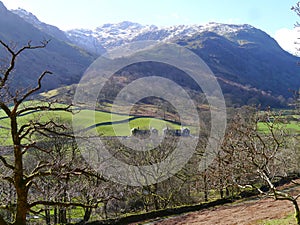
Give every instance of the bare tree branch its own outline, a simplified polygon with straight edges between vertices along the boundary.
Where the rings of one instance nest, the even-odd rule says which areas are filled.
[[[80,203],[71,202],[67,202],[51,201],[37,201],[30,204],[29,203],[29,208],[32,208],[38,205],[55,206],[69,207],[74,206],[85,208],[97,208],[99,203],[100,203],[106,200],[101,199],[103,200],[97,200],[97,202],[96,203],[92,205]]]
[[[27,98],[31,95],[35,93],[37,91],[41,89],[41,82],[45,75],[50,74],[52,74],[52,72],[48,71],[44,71],[40,76],[38,79],[38,83],[37,87],[34,88],[30,90],[21,97],[21,99],[17,100],[17,103],[15,107],[19,105],[17,104],[20,104]]]
[[[11,110],[9,108],[4,102],[0,101],[0,104],[1,110],[2,108],[9,118],[11,115]]]
[[[64,107],[54,106],[52,106],[52,103],[47,103],[50,105],[46,106],[39,106],[27,107],[18,111],[17,114],[17,115],[21,115],[21,114],[33,111],[33,112],[37,111],[35,112],[44,111],[64,111],[72,113],[71,107],[73,106],[71,104]]]
[[[17,51],[16,52],[8,45],[1,40],[0,39],[0,44],[10,53],[11,57],[10,64],[9,66],[5,71],[3,75],[4,76],[0,78],[0,89],[4,87],[8,79],[10,74],[15,67],[15,63],[17,56],[21,54],[24,51],[30,49],[34,50],[35,49],[41,48],[45,48],[50,41],[51,40],[46,40],[41,42],[41,45],[32,46],[31,43],[31,41],[28,42],[26,46],[24,46]]]
[[[12,184],[14,184],[14,181],[12,177],[4,176],[0,176],[1,178],[2,179],[7,181]]]
[[[4,157],[2,156],[0,156],[0,159],[4,165],[5,166],[10,169],[13,170],[15,169],[15,167],[8,163]]]

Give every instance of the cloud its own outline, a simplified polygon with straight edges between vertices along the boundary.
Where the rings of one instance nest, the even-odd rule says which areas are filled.
[[[299,55],[299,53],[296,48],[298,48],[300,47],[300,40],[297,39],[300,38],[300,30],[299,28],[291,29],[286,28],[282,28],[282,29],[276,31],[274,37],[275,39],[282,48],[292,54],[297,55],[295,54]],[[298,42],[299,44],[295,44]]]

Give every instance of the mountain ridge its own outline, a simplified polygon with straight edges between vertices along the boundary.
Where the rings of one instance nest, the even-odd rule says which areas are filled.
[[[105,50],[109,50],[127,43],[152,40],[172,42],[187,48],[202,58],[213,71],[220,83],[225,96],[241,105],[251,102],[262,103],[262,99],[268,98],[269,100],[263,100],[265,106],[268,101],[279,105],[288,100],[291,96],[289,89],[297,90],[300,86],[300,70],[297,64],[299,58],[283,50],[276,41],[269,35],[263,31],[248,24],[237,25],[235,24],[224,24],[212,22],[204,25],[178,25],[166,27],[158,27],[154,25],[142,25],[138,23],[128,21],[124,21],[119,23],[109,23],[101,25],[92,30],[86,29],[75,29],[64,32],[67,41],[94,54],[101,55]],[[21,17],[26,20],[41,30],[47,30],[42,26],[48,26],[40,21],[36,21],[33,14],[20,10],[14,11],[14,13],[19,14],[26,14]],[[26,19],[25,15],[32,17]],[[162,69],[168,71],[166,68],[158,67]],[[151,66],[145,65],[154,70]],[[175,76],[181,76],[179,73]],[[62,37],[60,40],[65,41]]]
[[[75,36],[70,37],[67,32],[65,32],[61,30],[57,27],[45,23],[40,21],[35,15],[23,9],[19,8],[15,10],[10,11],[17,15],[23,19],[27,22],[31,24],[35,27],[43,32],[47,33],[49,35],[67,43],[73,44],[94,54],[99,55],[103,54],[106,51],[96,39],[90,37],[87,41],[87,39],[81,40],[83,39],[79,39]]]
[[[78,40],[82,38],[86,41],[86,37],[95,40],[95,43],[102,45],[107,49],[121,45],[132,41],[151,40],[155,40],[164,41],[173,40],[179,37],[183,38],[190,37],[198,33],[207,32],[213,32],[219,35],[227,37],[233,41],[235,41],[233,34],[243,31],[250,32],[248,31],[254,30],[259,31],[265,34],[275,41],[277,46],[278,46],[282,49],[279,45],[270,35],[259,29],[249,24],[229,24],[213,22],[210,22],[206,24],[180,25],[165,26],[147,25],[143,25],[139,23],[128,21],[124,21],[117,23],[107,23],[99,26],[93,29],[80,28],[63,31],[56,27],[42,22],[33,14],[23,9],[20,8],[16,10],[12,10],[12,12],[18,15],[29,23],[31,23],[41,30],[47,30],[43,26],[58,30],[64,34],[63,40],[73,41],[76,44],[75,38],[79,42],[84,42]],[[98,51],[100,53],[104,52]]]
[[[19,16],[7,9],[1,1],[0,4],[0,39],[11,46],[15,50],[26,45],[30,42],[32,46],[39,45],[43,41],[50,40],[46,48],[38,49],[32,51],[28,50],[18,57],[13,75],[19,78],[11,79],[11,86],[21,90],[36,86],[37,78],[43,71],[50,70],[54,74],[51,76],[46,76],[43,82],[42,90],[49,90],[78,82],[85,70],[95,58],[95,55],[88,52],[73,45],[73,46],[57,37],[52,36],[40,30]],[[3,59],[0,63],[0,68],[6,68],[8,62],[4,61],[10,56],[1,45],[0,50],[1,58]]]
[[[70,38],[74,35],[92,36],[98,39],[100,43],[106,48],[116,47],[126,43],[129,43],[133,41],[154,40],[165,41],[171,41],[179,37],[190,37],[194,35],[205,31],[209,31],[214,32],[220,35],[223,35],[236,32],[242,29],[253,29],[254,27],[248,24],[237,25],[233,24],[226,24],[211,22],[207,24],[203,25],[180,25],[166,26],[160,27],[153,25],[142,25],[138,23],[127,21],[122,22],[113,24],[113,23],[106,24],[99,26],[92,30],[88,29],[73,29],[66,32]]]

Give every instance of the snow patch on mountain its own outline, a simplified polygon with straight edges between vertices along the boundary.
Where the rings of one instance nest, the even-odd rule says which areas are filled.
[[[256,29],[250,25],[235,25],[216,23],[212,22],[204,25],[177,25],[166,27],[158,27],[154,25],[141,25],[141,24],[128,21],[124,21],[119,23],[110,23],[104,24],[91,30],[89,29],[75,29],[64,32],[54,26],[43,23],[33,14],[23,9],[19,9],[11,11],[19,16],[39,29],[54,37],[56,37],[64,41],[78,46],[90,52],[100,55],[104,53],[108,49],[120,46],[124,44],[136,41],[156,40],[157,41],[171,41],[183,38],[188,38],[204,32],[213,32],[219,35],[235,41],[236,36],[242,31],[245,33],[250,32]]]
[[[138,23],[128,22],[130,21],[125,21],[120,23],[114,24],[109,23],[98,27],[93,30],[81,29],[75,29],[67,31],[68,38],[78,41],[87,41],[87,39],[91,39],[98,40],[101,45],[107,49],[119,46],[123,44],[129,43],[133,41],[153,40],[168,41],[180,37],[190,37],[198,33],[201,33],[207,31],[214,32],[222,36],[223,36],[239,32],[241,30],[253,29],[253,27],[249,25],[232,25],[216,23],[209,23],[205,25],[176,25],[168,27],[159,27],[152,25],[142,25]]]

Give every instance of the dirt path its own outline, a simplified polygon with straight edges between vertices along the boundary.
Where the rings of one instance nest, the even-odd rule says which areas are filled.
[[[266,199],[262,200],[253,200],[249,202],[239,203],[235,205],[228,205],[219,207],[213,209],[190,213],[158,222],[152,224],[159,225],[169,225],[174,224],[178,225],[181,224],[214,225],[251,225],[260,220],[282,218],[286,215],[293,212],[293,207],[291,203],[286,201],[275,201],[271,199]]]
[[[293,205],[288,201],[276,201],[272,199],[263,199],[256,198],[249,200],[232,204],[225,205],[210,209],[194,212],[189,213],[165,219],[153,221],[147,224],[156,225],[184,225],[188,224],[201,225],[252,225],[257,224],[258,221],[269,219],[277,219],[285,217],[285,216],[294,212]],[[291,192],[300,192],[300,187]],[[298,202],[300,203],[300,199]]]

